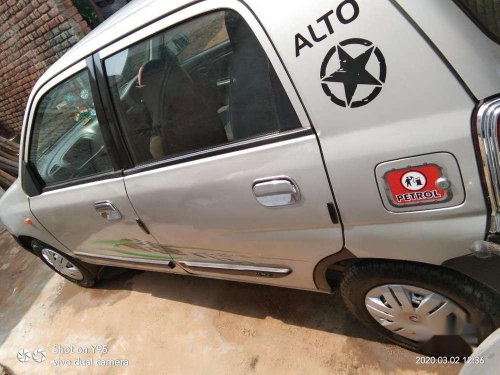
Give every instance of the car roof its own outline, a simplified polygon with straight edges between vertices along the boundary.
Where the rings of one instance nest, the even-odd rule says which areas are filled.
[[[482,33],[455,4],[451,4],[425,0],[428,8],[409,2],[405,7],[408,13],[443,53],[478,98],[483,98],[497,93],[499,77],[497,70],[500,47]],[[73,65],[110,44],[150,23],[200,0],[133,0],[114,14],[86,36],[54,63],[40,78],[35,85],[30,96],[30,103],[35,92],[53,77]],[[246,5],[258,3],[261,9],[265,9],[266,0],[245,0]],[[440,16],[439,21],[427,19],[430,8],[432,14]],[[482,59],[475,58],[477,50],[481,50]],[[448,32],[442,32],[445,23],[448,28]]]
[[[59,73],[90,55],[98,51],[107,45],[140,28],[145,25],[195,1],[191,0],[134,0],[122,8],[89,33],[62,56],[41,76],[35,85],[32,93],[36,91],[49,80]]]

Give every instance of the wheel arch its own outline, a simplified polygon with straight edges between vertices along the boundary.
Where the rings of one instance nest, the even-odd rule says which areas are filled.
[[[324,258],[315,266],[313,277],[314,282],[319,291],[329,293],[338,287],[343,276],[348,267],[357,262],[380,262],[398,264],[405,263],[445,268],[463,277],[479,283],[484,287],[495,293],[500,295],[500,279],[496,278],[488,272],[484,272],[484,270],[491,271],[492,267],[500,265],[500,256],[484,259],[477,258],[471,254],[466,256],[447,260],[441,264],[436,264],[406,260],[383,258],[359,258],[346,248],[344,248],[340,251]],[[497,282],[492,284],[492,279]]]
[[[21,235],[18,237],[17,237],[14,235],[12,235],[18,244],[24,249],[34,254],[34,251],[32,247],[32,241],[37,239],[34,238],[29,236]]]

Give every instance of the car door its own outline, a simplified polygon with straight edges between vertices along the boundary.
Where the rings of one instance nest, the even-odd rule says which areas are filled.
[[[138,218],[127,196],[119,163],[110,136],[110,129],[99,107],[99,96],[95,89],[95,85],[86,63],[82,61],[62,73],[42,87],[34,99],[29,117],[28,141],[24,160],[43,185],[42,193],[29,198],[31,211],[41,224],[77,257],[88,258],[98,262],[122,261],[126,258],[142,262],[153,257],[157,263],[169,264],[170,257],[165,251],[159,250],[153,237],[140,228]]]
[[[316,136],[284,69],[259,23],[245,6],[235,1],[207,1],[189,7],[159,21],[103,50],[99,54],[108,76],[107,82],[122,129],[135,165],[124,172],[126,189],[133,206],[151,233],[183,268],[194,274],[314,289],[313,274],[315,265],[324,257],[342,249],[343,242],[342,230]],[[136,54],[152,45],[151,41],[161,35],[162,42],[138,70],[137,90],[124,96],[120,89],[126,61],[137,61]],[[193,61],[210,55],[219,47],[231,56],[219,74],[211,73],[211,80],[200,78],[195,69],[183,63],[184,55]],[[182,34],[184,48],[180,53],[167,47]],[[215,94],[206,98],[207,84]],[[141,124],[148,124],[150,131],[143,133]],[[144,113],[140,119],[130,113]]]

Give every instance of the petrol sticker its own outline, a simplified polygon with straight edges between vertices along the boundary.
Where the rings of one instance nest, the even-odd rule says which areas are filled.
[[[388,171],[384,176],[384,179],[388,188],[388,194],[390,202],[395,206],[399,206],[420,205],[438,203],[448,201],[451,197],[451,192],[440,188],[436,185],[436,181],[442,177],[442,169],[438,165],[432,164],[423,165]]]

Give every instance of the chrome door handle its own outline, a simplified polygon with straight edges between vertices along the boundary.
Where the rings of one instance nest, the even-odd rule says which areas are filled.
[[[253,188],[253,192],[256,199],[261,205],[268,207],[291,205],[301,200],[300,191],[296,183],[290,178],[285,176],[281,177],[273,177],[254,181]]]
[[[122,216],[118,209],[114,206],[112,202],[108,201],[99,201],[94,203],[94,206],[97,213],[103,218],[109,221],[113,221],[120,220]]]

